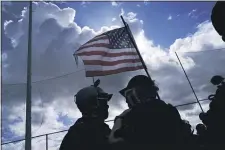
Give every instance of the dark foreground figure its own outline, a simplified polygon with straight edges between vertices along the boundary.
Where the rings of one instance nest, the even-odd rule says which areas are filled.
[[[116,117],[114,126],[111,133],[109,140],[115,149],[126,150],[124,149],[131,150],[172,150],[179,149],[183,140],[185,132],[184,128],[184,124],[180,117],[179,113],[176,108],[169,104],[167,104],[163,101],[156,98],[158,87],[154,83],[154,82],[147,77],[142,75],[139,75],[134,77],[129,81],[128,86],[124,89],[119,92],[124,96],[129,107],[129,109],[125,111],[119,116]]]
[[[202,126],[202,131],[204,131],[204,134],[205,146],[209,149],[224,150],[225,148],[225,141],[224,143],[225,137],[225,87],[224,78],[220,76],[214,76],[211,80],[211,82],[212,84],[217,86],[217,88],[216,93],[211,95],[208,97],[211,101],[209,105],[209,110],[205,113],[201,113],[199,116],[205,126],[206,130],[205,128],[204,130]]]
[[[129,109],[124,111],[122,114],[116,117],[114,126],[110,135],[109,140],[114,149],[126,150],[182,150],[225,150],[225,141],[224,143],[225,135],[225,87],[224,78],[220,76],[215,76],[211,79],[211,83],[218,86],[218,88],[215,94],[208,96],[211,101],[209,107],[210,109],[205,113],[200,113],[200,118],[203,123],[196,126],[197,134],[194,134],[188,121],[182,120],[176,108],[169,104],[167,104],[163,101],[156,98],[156,93],[158,89],[150,79],[145,76],[139,75],[131,79],[126,88],[119,92],[124,96],[129,107]]]
[[[223,41],[225,42],[225,2],[223,1],[220,1],[216,2],[216,3],[212,11],[211,17],[212,23],[215,29],[218,33],[218,34],[222,36]]]
[[[76,103],[79,109],[82,113],[82,118],[78,119],[76,123],[70,128],[67,134],[64,138],[61,145],[60,150],[91,150],[95,149],[104,150],[180,150],[225,150],[225,87],[224,78],[220,76],[214,76],[210,82],[218,88],[215,93],[209,96],[210,103],[209,106],[209,110],[205,113],[201,113],[199,116],[203,124],[199,124],[196,126],[197,134],[194,134],[188,121],[182,120],[177,109],[171,105],[157,98],[158,87],[147,76],[139,75],[132,78],[125,89],[119,91],[125,98],[129,108],[120,115],[115,118],[113,129],[111,131],[104,121],[108,116],[108,106],[107,102],[111,99],[112,95],[106,93],[96,85],[85,88],[79,91],[76,96]]]
[[[77,106],[81,112],[82,113],[82,117],[76,121],[76,123],[72,126],[70,128],[68,132],[61,143],[60,150],[104,150],[108,149],[108,137],[111,131],[107,124],[104,123],[104,120],[107,119],[108,115],[108,109],[109,107],[107,103],[111,99],[112,95],[112,94],[105,93],[103,90],[95,85],[96,86],[92,86],[81,89],[76,95],[76,102]]]

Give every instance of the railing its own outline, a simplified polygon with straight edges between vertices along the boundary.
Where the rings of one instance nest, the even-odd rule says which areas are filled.
[[[48,143],[48,139],[49,135],[57,134],[58,133],[62,133],[67,131],[69,130],[61,130],[63,131],[53,132],[49,133],[36,136],[33,136],[32,139],[45,136],[46,143],[45,141],[46,145],[45,146],[46,148],[46,150],[48,150],[49,146]],[[7,145],[8,144],[20,142],[26,140],[24,139],[19,139],[21,140],[17,140],[3,143],[0,145]],[[195,104],[199,102],[194,101],[196,102],[185,103],[185,104],[176,105],[175,107],[179,107],[187,105]],[[107,120],[104,122],[110,122],[115,120]],[[203,100],[198,100],[201,101],[206,101],[209,99],[201,99]]]

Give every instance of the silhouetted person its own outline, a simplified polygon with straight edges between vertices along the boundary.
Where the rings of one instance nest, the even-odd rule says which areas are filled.
[[[225,41],[225,2],[223,1],[218,1],[213,8],[211,16],[212,23],[215,29],[218,33],[221,37],[222,36],[223,41]]]
[[[206,128],[204,124],[197,124],[196,128],[197,132],[197,135],[201,136],[205,136],[204,135],[206,132]]]
[[[196,143],[196,136],[193,134],[194,130],[192,130],[191,126],[189,122],[190,121],[184,120],[182,120],[181,125],[181,136],[180,136],[182,144],[181,142],[180,146],[182,147],[183,146],[182,150],[183,149],[184,150],[188,150],[192,149],[193,150],[195,149],[197,144]]]
[[[133,149],[137,150],[152,149],[158,150],[163,149],[172,150],[177,146],[178,134],[181,130],[180,123],[181,121],[179,113],[176,108],[169,104],[166,104],[164,101],[157,99],[157,94],[158,88],[151,79],[143,75],[139,75],[132,78],[129,82],[127,87],[120,91],[120,92],[126,99],[129,109],[124,111],[121,115],[116,117],[114,126],[110,135],[110,141],[116,143],[118,142],[125,143],[123,149]]]
[[[207,140],[208,142],[207,136],[207,132],[206,128],[204,124],[197,124],[196,128],[197,132],[197,142],[198,148],[205,149],[209,146],[206,144],[208,144]]]
[[[105,93],[101,88],[97,87],[99,83],[97,85],[96,82],[94,86],[90,86],[82,89],[75,95],[76,99],[76,103],[78,108],[81,112],[82,113],[82,117],[78,119],[74,125],[70,127],[69,131],[68,132],[61,143],[60,150],[107,150],[108,148],[108,137],[111,131],[107,124],[104,123],[104,120],[108,118],[108,109],[109,107],[107,103],[111,99],[112,95],[112,94]]]
[[[224,78],[222,76],[216,75],[212,77],[210,81],[213,85],[217,85],[221,84],[224,80]]]
[[[220,76],[216,75],[217,76],[213,76],[210,82],[212,83],[212,84],[217,86],[217,88],[216,92],[208,97],[211,101],[212,100],[209,105],[209,110],[205,113],[201,113],[199,116],[199,117],[206,126],[207,130],[206,129],[207,140],[207,144],[210,149],[219,149],[223,150],[225,149],[225,145],[224,141],[225,137],[225,87],[224,78]]]

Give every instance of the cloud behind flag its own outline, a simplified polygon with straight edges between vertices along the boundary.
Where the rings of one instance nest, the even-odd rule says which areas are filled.
[[[142,64],[139,56],[136,51],[127,31],[125,27],[115,29],[104,33],[95,37],[87,42],[83,45],[76,51],[74,55],[75,57],[80,56],[85,66],[86,74],[87,77],[100,76],[115,74],[128,71],[133,71],[141,69],[143,69],[143,65]]]

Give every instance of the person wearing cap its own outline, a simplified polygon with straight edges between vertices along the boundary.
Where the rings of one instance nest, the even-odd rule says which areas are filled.
[[[111,131],[111,130],[108,125],[103,121],[108,118],[108,109],[109,107],[107,103],[111,99],[112,95],[105,92],[99,87],[96,87],[99,85],[94,85],[92,86],[86,87],[80,90],[75,96],[75,102],[78,108],[82,114],[82,117],[77,120],[73,126],[71,126],[68,132],[65,136],[62,142],[59,150],[83,150],[104,149],[108,149],[108,137]]]
[[[120,92],[125,98],[129,108],[120,115],[115,118],[115,122],[112,130],[110,134],[109,140],[112,145],[123,145],[123,149],[162,149],[172,149],[175,147],[171,147],[171,141],[176,141],[175,131],[180,129],[181,119],[179,113],[176,108],[169,104],[169,105],[163,101],[157,98],[158,87],[154,83],[151,79],[146,76],[142,75],[137,75],[130,80],[126,88],[122,89]]]

